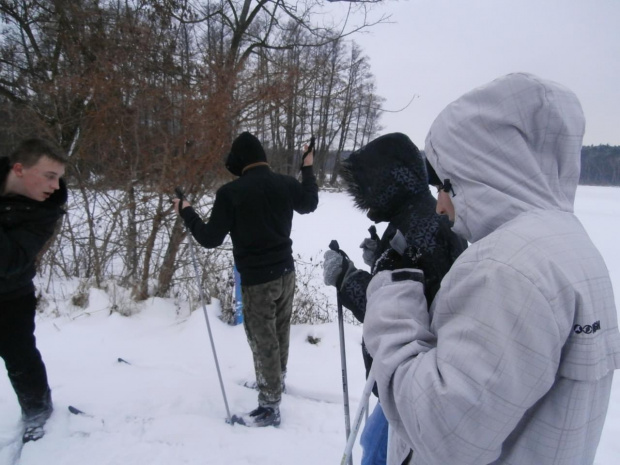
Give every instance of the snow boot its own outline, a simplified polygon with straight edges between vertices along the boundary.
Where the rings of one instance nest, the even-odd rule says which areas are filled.
[[[24,433],[22,437],[22,441],[24,444],[32,441],[36,441],[40,439],[44,436],[45,432],[43,426],[44,425],[32,425],[30,426],[26,426]]]
[[[53,409],[50,404],[49,408],[35,415],[25,417],[23,420],[24,428],[24,432],[22,437],[22,441],[24,444],[31,441],[36,441],[42,438],[45,434],[44,425],[51,415],[53,411]]]
[[[259,406],[258,408],[252,411],[249,415],[252,420],[251,426],[259,427],[274,426],[279,426],[281,421],[279,407],[277,406],[271,407],[267,407]]]

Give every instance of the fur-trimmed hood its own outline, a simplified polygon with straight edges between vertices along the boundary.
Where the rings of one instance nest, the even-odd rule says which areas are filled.
[[[347,189],[359,209],[369,212],[369,218],[377,222],[382,221],[388,221],[418,197],[423,195],[426,201],[433,201],[430,195],[428,180],[424,159],[415,145],[407,136],[401,133],[390,133],[377,138],[353,153],[343,162],[341,174],[347,185]]]

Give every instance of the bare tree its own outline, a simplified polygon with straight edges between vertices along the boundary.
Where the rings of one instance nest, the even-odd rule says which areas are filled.
[[[46,264],[102,287],[111,278],[131,288],[136,299],[169,295],[188,266],[182,243],[186,233],[169,202],[174,187],[180,185],[207,215],[215,188],[230,179],[221,162],[236,132],[250,128],[259,134],[270,153],[274,169],[294,175],[299,170],[299,148],[313,133],[318,137],[317,165],[324,180],[329,169],[327,154],[367,139],[377,128],[379,102],[360,54],[351,49],[343,38],[372,24],[364,21],[359,26],[319,27],[313,23],[319,0],[300,4],[285,0],[233,1],[159,0],[0,0],[0,115],[0,134],[8,135],[0,144],[8,147],[24,136],[44,133],[56,141],[70,156],[71,206],[60,241]],[[208,285],[215,296],[222,269],[230,260],[230,247],[226,246],[213,251],[199,251],[209,268]]]

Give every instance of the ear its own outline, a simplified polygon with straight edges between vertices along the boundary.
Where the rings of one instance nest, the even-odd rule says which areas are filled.
[[[13,165],[12,170],[15,175],[19,177],[22,177],[24,174],[24,167],[22,163],[21,163],[18,162]]]

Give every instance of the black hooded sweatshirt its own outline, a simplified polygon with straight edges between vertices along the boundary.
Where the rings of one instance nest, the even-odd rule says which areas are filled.
[[[65,212],[63,207],[67,199],[67,187],[61,178],[59,189],[43,202],[37,201],[21,195],[9,196],[0,196],[0,301],[6,301],[29,294],[35,290],[32,280],[36,273],[36,257],[53,234],[58,220]],[[11,167],[8,157],[1,157],[0,162],[0,193],[4,191],[4,187]]]
[[[342,175],[346,182],[348,191],[358,208],[368,212],[369,218],[376,222],[389,222],[381,239],[376,255],[377,259],[390,248],[390,241],[398,229],[403,234],[409,247],[414,247],[422,254],[419,263],[425,275],[425,295],[429,306],[438,290],[442,279],[458,256],[464,251],[468,244],[451,231],[451,225],[447,217],[436,213],[436,201],[430,191],[428,177],[424,159],[415,145],[405,134],[391,133],[375,139],[357,151],[353,152],[343,164]],[[366,289],[375,270],[373,265],[371,273],[358,269],[344,280],[341,290],[342,305],[351,310],[360,323],[364,321],[366,306]],[[364,349],[364,356],[368,371],[370,366],[370,357]]]
[[[294,261],[290,236],[294,211],[303,214],[313,212],[318,204],[318,189],[311,165],[302,169],[302,183],[292,177],[273,172],[266,162],[265,154],[257,139],[248,133],[243,133],[235,141],[226,163],[230,171],[241,177],[224,185],[217,191],[210,218],[207,223],[203,222],[192,207],[181,209],[181,216],[197,241],[206,248],[213,248],[222,244],[226,236],[230,233],[233,246],[233,256],[244,287],[269,282],[294,269]]]

